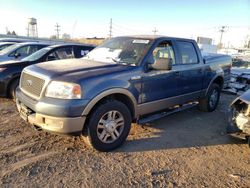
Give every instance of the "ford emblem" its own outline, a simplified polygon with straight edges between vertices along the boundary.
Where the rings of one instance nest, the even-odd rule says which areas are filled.
[[[32,84],[32,80],[27,80],[26,82],[28,86],[31,86]]]

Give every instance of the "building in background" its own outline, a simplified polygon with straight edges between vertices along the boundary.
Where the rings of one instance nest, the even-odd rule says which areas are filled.
[[[213,40],[211,38],[201,37],[197,37],[197,42],[203,56],[204,55],[213,53],[217,53],[217,46],[212,44]]]

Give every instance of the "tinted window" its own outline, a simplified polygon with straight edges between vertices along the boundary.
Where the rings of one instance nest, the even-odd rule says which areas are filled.
[[[190,42],[177,41],[177,45],[180,55],[180,60],[182,64],[187,64],[198,63],[198,59],[197,54],[194,47],[192,43]]]
[[[66,48],[61,48],[54,51],[48,55],[47,59],[48,61],[50,60],[54,60],[67,59],[74,58],[73,50],[72,47],[64,47]]]

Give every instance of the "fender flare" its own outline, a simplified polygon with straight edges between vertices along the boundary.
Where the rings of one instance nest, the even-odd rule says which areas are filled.
[[[105,97],[106,97],[113,94],[121,94],[125,95],[132,101],[134,109],[134,117],[137,117],[138,113],[137,104],[137,102],[133,94],[129,91],[125,89],[121,88],[112,88],[114,89],[110,89],[103,92],[94,97],[87,105],[84,109],[82,113],[83,116],[87,116],[92,109],[99,101]]]
[[[210,82],[206,90],[205,95],[206,96],[208,92],[210,87],[215,80],[220,77],[223,79],[223,83],[224,82],[224,78],[223,74],[218,74],[217,76],[216,74]]]

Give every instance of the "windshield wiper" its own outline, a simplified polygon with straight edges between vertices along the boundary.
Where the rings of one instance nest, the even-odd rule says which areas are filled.
[[[111,58],[113,62],[118,63],[119,63],[121,62],[113,58]]]

